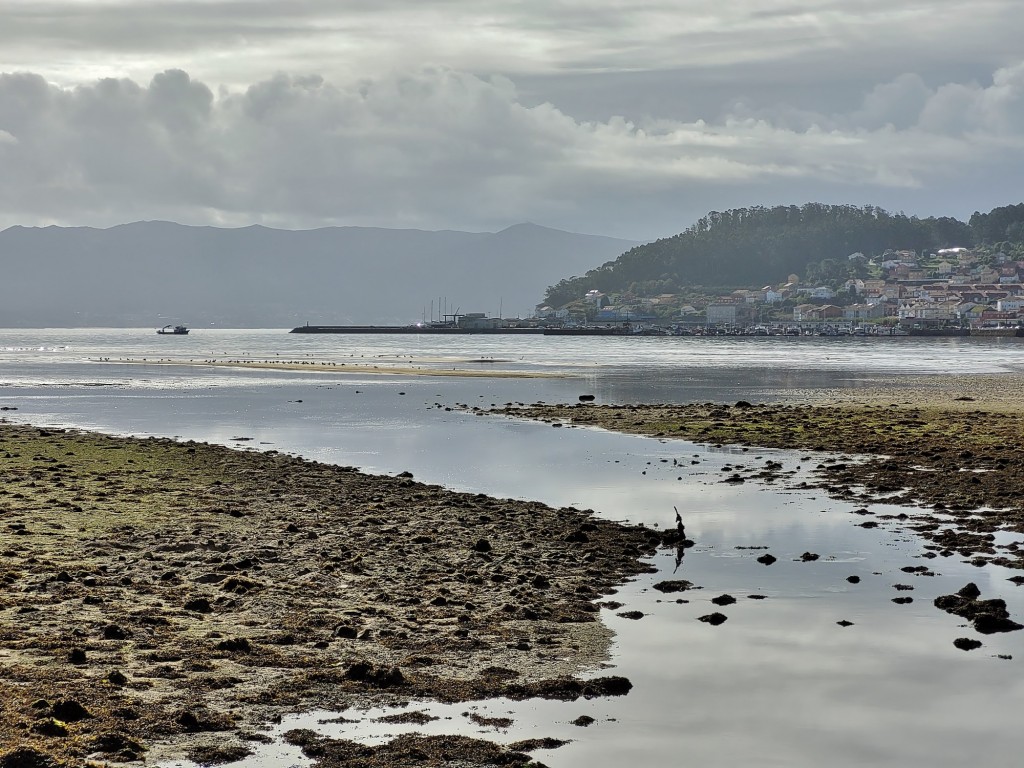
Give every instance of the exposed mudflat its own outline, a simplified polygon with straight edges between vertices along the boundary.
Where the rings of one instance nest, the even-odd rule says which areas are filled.
[[[640,559],[660,544],[679,545],[671,534],[603,521],[582,510],[447,491],[406,476],[382,477],[287,456],[162,439],[134,439],[0,424],[0,767],[146,761],[186,756],[208,764],[239,758],[264,737],[261,727],[284,713],[316,708],[341,710],[427,699],[454,702],[502,697],[570,699],[625,694],[630,681],[613,676],[584,681],[578,676],[606,662],[612,633],[598,620],[598,599],[646,567]],[[1018,377],[920,377],[921,386],[815,394],[811,405],[698,404],[677,406],[509,405],[501,414],[673,439],[827,452],[801,463],[815,469],[811,485],[858,505],[858,525],[877,526],[876,502],[925,508],[897,522],[925,538],[925,558],[957,555],[976,564],[1024,568],[1021,546],[996,533],[1024,531],[1024,410]],[[556,747],[542,740],[505,746],[465,736],[403,736],[379,747],[332,740],[305,730],[285,736],[323,766],[526,764],[532,749]],[[936,606],[975,623],[978,632],[1019,629],[999,600],[981,600],[969,587],[936,600]],[[785,481],[805,483],[775,461],[731,468],[720,482]],[[979,641],[961,637],[955,647],[972,651]],[[714,626],[726,617],[715,611],[700,619]],[[925,565],[902,569],[931,576]],[[727,606],[730,594],[711,601]]]
[[[264,739],[258,728],[285,712],[315,707],[341,709],[425,698],[452,702],[496,697],[568,699],[625,694],[630,682],[614,676],[583,682],[574,675],[601,668],[612,636],[599,619],[595,599],[647,567],[639,560],[661,542],[654,531],[605,521],[579,510],[449,491],[404,477],[382,477],[278,454],[249,452],[208,445],[43,429],[0,423],[0,766],[83,765],[87,759],[126,761],[186,756],[210,763],[244,756],[249,741]],[[477,739],[408,739],[384,748],[345,749],[299,733],[291,738],[326,765],[439,765],[456,758],[466,764],[526,762],[526,753]]]

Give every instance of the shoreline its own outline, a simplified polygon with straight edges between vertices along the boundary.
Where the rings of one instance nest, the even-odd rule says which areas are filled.
[[[165,439],[124,438],[0,422],[0,499],[5,525],[0,531],[0,576],[8,586],[0,600],[1,756],[20,749],[51,756],[62,765],[80,765],[91,755],[117,761],[181,758],[210,763],[243,757],[262,726],[283,713],[307,709],[396,704],[418,698],[452,702],[497,698],[562,698],[625,694],[631,684],[619,677],[580,680],[578,674],[599,671],[607,660],[613,634],[600,620],[596,600],[650,567],[640,561],[660,544],[660,533],[598,519],[588,511],[454,492],[404,476],[375,476],[283,455]],[[469,739],[481,753],[517,754],[483,739]]]
[[[316,373],[359,374],[483,378],[519,378],[523,379],[546,378],[568,378],[569,374],[538,371],[523,371],[494,369],[478,370],[452,367],[448,369],[405,366],[333,363],[318,361],[246,361],[242,360],[222,361],[211,360],[205,361],[162,359],[153,360],[141,359],[103,359],[91,359],[90,362],[112,364],[241,368]],[[483,359],[474,362],[480,364],[493,365],[498,361]]]

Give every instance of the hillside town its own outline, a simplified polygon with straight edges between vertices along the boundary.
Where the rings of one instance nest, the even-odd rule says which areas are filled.
[[[539,304],[535,312],[539,319],[564,324],[584,323],[595,324],[672,325],[679,328],[733,330],[755,328],[832,330],[838,332],[876,333],[905,331],[961,332],[1012,329],[1024,325],[1024,261],[1003,253],[953,247],[922,255],[910,250],[891,250],[871,259],[860,253],[849,254],[846,272],[863,276],[812,284],[791,273],[784,282],[755,289],[737,289],[723,295],[704,295],[698,292],[646,296],[590,290],[583,299],[559,308]]]

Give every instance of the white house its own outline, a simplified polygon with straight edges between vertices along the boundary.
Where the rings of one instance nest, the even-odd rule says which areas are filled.
[[[801,322],[812,319],[809,316],[813,311],[817,309],[817,305],[811,304],[801,304],[793,307],[793,318],[794,322]]]
[[[932,303],[920,302],[904,303],[899,306],[898,315],[901,320],[910,319],[937,321],[948,321],[956,318],[957,302],[952,302]]]

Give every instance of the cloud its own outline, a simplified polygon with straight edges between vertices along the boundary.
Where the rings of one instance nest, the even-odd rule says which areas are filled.
[[[950,83],[930,88],[918,74],[905,74],[866,90],[860,105],[841,113],[820,113],[778,105],[756,110],[738,104],[715,120],[625,119],[579,121],[548,102],[527,106],[512,80],[438,68],[337,82],[318,76],[275,75],[240,89],[213,89],[177,68],[158,73],[145,85],[126,78],[106,78],[73,87],[54,85],[35,73],[0,75],[0,202],[9,223],[113,224],[137,218],[167,218],[193,223],[248,224],[254,222],[291,227],[337,224],[485,229],[528,220],[587,231],[643,235],[631,227],[657,227],[657,234],[679,231],[708,208],[771,202],[783,192],[802,201],[847,195],[847,200],[880,202],[980,178],[988,169],[1001,168],[1001,178],[1016,178],[1024,168],[1024,63],[996,70],[988,84]]]
[[[901,0],[860,0],[855,4],[833,0],[800,0],[766,5],[762,0],[585,0],[522,0],[513,4],[496,0],[388,0],[273,2],[269,0],[115,0],[6,0],[0,34],[0,70],[26,69],[65,85],[124,75],[142,81],[159,71],[179,67],[206,81],[241,87],[280,72],[319,72],[332,81],[394,69],[411,71],[428,65],[475,73],[502,73],[509,77],[675,71],[697,79],[722,68],[739,67],[737,85],[770,71],[778,83],[795,76],[805,83],[817,77],[822,85],[862,73],[893,76],[907,70],[932,72],[944,62],[981,63],[990,71],[1018,53],[1021,25],[1015,0]]]
[[[898,129],[906,129],[916,124],[926,103],[932,98],[933,94],[920,76],[914,73],[906,73],[889,82],[876,86],[865,96],[862,107],[850,116],[850,122],[866,129],[876,129],[891,125]]]

